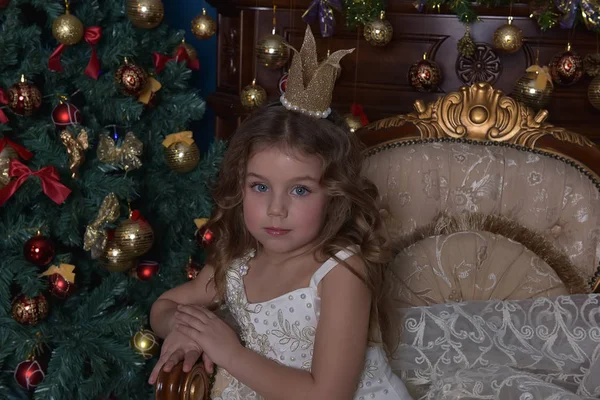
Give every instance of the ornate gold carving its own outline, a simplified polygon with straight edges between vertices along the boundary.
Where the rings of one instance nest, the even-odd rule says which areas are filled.
[[[470,86],[463,86],[456,92],[450,93],[427,105],[419,99],[414,104],[415,112],[405,115],[400,115],[377,121],[369,125],[366,129],[377,130],[412,123],[418,128],[422,139],[433,138],[455,138],[504,142],[535,148],[536,141],[546,135],[551,135],[559,140],[585,146],[594,146],[590,140],[580,135],[544,122],[548,116],[546,109],[536,112],[504,94],[501,90],[497,90],[487,83],[477,83]]]

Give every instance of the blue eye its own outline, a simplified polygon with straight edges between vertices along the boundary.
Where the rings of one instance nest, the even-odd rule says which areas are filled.
[[[251,187],[253,189],[257,192],[266,192],[268,191],[268,187],[266,185],[258,183],[254,184],[252,184]]]
[[[300,186],[298,186],[294,188],[292,192],[294,195],[301,196],[305,196],[309,194],[311,192],[306,187]]]

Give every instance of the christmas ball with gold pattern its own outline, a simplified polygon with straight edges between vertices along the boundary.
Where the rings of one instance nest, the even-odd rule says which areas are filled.
[[[494,47],[498,50],[502,52],[510,54],[518,51],[521,49],[523,42],[523,37],[522,30],[510,22],[501,26],[495,31],[493,35],[493,39]]]
[[[216,32],[217,27],[216,23],[213,18],[206,13],[206,9],[203,9],[201,14],[197,16],[192,20],[191,25],[191,30],[194,35],[199,39],[203,40],[212,37]]]
[[[262,106],[266,103],[267,97],[266,90],[254,82],[247,86],[241,91],[240,95],[240,99],[242,104],[245,109],[251,110]]]
[[[138,211],[133,211],[130,218],[120,223],[114,232],[114,241],[117,247],[122,250],[124,256],[130,259],[141,256],[150,250],[153,244],[154,238],[153,230],[150,224],[140,215]]]
[[[412,64],[409,70],[409,84],[416,90],[420,92],[431,92],[437,89],[442,80],[442,73],[437,63],[424,58],[424,59]]]
[[[34,325],[47,317],[49,309],[48,303],[45,297],[41,295],[34,297],[27,297],[23,295],[19,296],[13,301],[12,308],[12,315],[13,319],[22,324],[27,325]]]
[[[139,28],[150,29],[157,27],[162,22],[164,15],[164,7],[161,0],[127,0],[127,15],[133,25]]]
[[[373,46],[379,46],[379,47],[387,45],[391,40],[393,36],[393,28],[391,24],[385,17],[385,13],[382,11],[380,18],[372,20],[365,25],[363,34],[367,42]]]
[[[543,89],[537,88],[535,86],[537,75],[533,72],[528,72],[517,81],[512,95],[515,99],[537,111],[547,106],[547,105],[551,99],[553,91],[553,85],[547,82]]]
[[[191,171],[199,164],[200,158],[200,152],[196,143],[188,144],[184,142],[177,142],[164,149],[165,159],[169,168],[177,172],[183,173]]]
[[[130,96],[138,96],[145,87],[147,82],[147,74],[142,68],[134,64],[126,62],[119,67],[115,73],[115,82],[124,94]]]
[[[349,113],[344,115],[344,119],[349,128],[350,132],[354,133],[355,132],[362,127],[362,122],[359,116],[356,116],[351,113]]]
[[[591,104],[598,110],[600,110],[600,76],[596,76],[590,83],[588,89],[588,98]]]
[[[27,82],[22,77],[21,81],[12,86],[8,90],[8,107],[16,114],[22,116],[29,116],[36,112],[40,108],[42,101],[41,93],[36,86]]]
[[[582,58],[576,53],[570,50],[566,51],[555,55],[550,64],[550,72],[553,82],[563,85],[572,85],[579,81],[582,76],[584,71]]]
[[[52,32],[55,39],[62,44],[69,46],[79,43],[83,37],[84,33],[84,27],[82,23],[78,18],[67,11],[66,13],[58,17],[53,21],[52,28]]]
[[[256,52],[259,64],[271,69],[278,69],[284,67],[288,60],[290,55],[290,48],[288,47],[284,38],[276,34],[271,34],[262,38],[256,45]]]

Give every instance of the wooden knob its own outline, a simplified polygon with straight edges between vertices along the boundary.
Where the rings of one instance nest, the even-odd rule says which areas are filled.
[[[210,390],[210,382],[209,377],[202,364],[196,364],[189,373],[183,372],[183,363],[179,363],[168,373],[163,370],[160,371],[155,387],[155,400],[209,400]]]

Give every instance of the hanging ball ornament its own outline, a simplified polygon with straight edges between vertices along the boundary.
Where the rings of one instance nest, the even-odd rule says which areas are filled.
[[[23,250],[24,256],[26,260],[40,267],[48,265],[53,259],[55,255],[55,250],[53,242],[39,233],[25,242]]]
[[[14,376],[17,383],[24,389],[30,391],[34,391],[38,385],[42,383],[45,378],[47,369],[47,362],[38,358],[38,357],[33,356],[19,363],[15,369]]]
[[[427,54],[425,53],[422,60],[421,60],[411,65],[409,72],[409,83],[414,89],[420,92],[431,92],[436,90],[442,80],[442,74],[438,64],[427,59]]]
[[[77,107],[70,103],[61,101],[54,109],[51,117],[54,124],[57,129],[63,129],[69,126],[82,124],[82,115]]]
[[[75,284],[71,282],[66,279],[59,273],[55,273],[48,277],[49,288],[49,292],[54,296],[60,299],[64,299],[70,296],[74,292],[75,288]]]
[[[115,82],[117,85],[125,95],[137,97],[145,87],[147,82],[147,74],[142,68],[134,64],[130,63],[126,59],[124,64],[119,67],[115,73]]]
[[[591,104],[598,110],[600,110],[600,75],[594,78],[590,83],[588,89],[588,98]]]
[[[10,164],[11,160],[15,159],[19,160],[19,156],[16,150],[10,145],[6,145],[0,153],[0,189],[10,182],[12,178],[10,175]]]
[[[48,316],[48,303],[45,297],[41,295],[34,297],[27,297],[23,295],[19,296],[13,301],[12,308],[12,315],[13,319],[22,324],[27,325],[34,325]]]
[[[121,248],[117,246],[114,240],[114,231],[109,231],[107,243],[103,256],[99,260],[105,268],[110,272],[126,272],[136,267],[137,263],[137,259],[130,256],[128,252],[124,252]]]
[[[284,38],[277,34],[275,34],[274,29],[272,34],[266,36],[259,40],[256,46],[256,53],[259,64],[271,69],[279,69],[286,65],[290,55],[290,50]]]
[[[138,279],[144,281],[148,281],[155,276],[156,276],[159,270],[159,265],[156,261],[144,260],[139,263],[136,268],[131,270],[131,274]]]
[[[586,55],[583,62],[584,64],[584,71],[587,75],[591,77],[595,77],[600,75],[600,53],[590,54]]]
[[[127,16],[135,27],[146,29],[151,29],[157,27],[162,22],[164,15],[164,7],[161,0],[127,0]]]
[[[583,74],[583,60],[578,54],[572,51],[569,43],[565,52],[559,53],[554,56],[550,64],[550,71],[552,79],[555,83],[563,85],[572,85],[579,81]]]
[[[266,103],[267,98],[267,94],[264,88],[256,84],[256,80],[254,79],[251,85],[244,87],[240,94],[240,99],[242,104],[244,108],[250,110],[258,108],[262,106]]]
[[[517,81],[512,95],[515,99],[537,111],[546,107],[550,100],[553,92],[553,85],[546,80],[544,81],[538,81],[539,72],[531,71],[521,77]],[[542,67],[537,66],[543,73],[547,74]]]
[[[177,172],[184,173],[194,170],[199,163],[200,159],[200,150],[195,142],[189,145],[184,142],[177,142],[164,149],[165,160],[169,168]]]
[[[135,210],[130,213],[130,218],[120,223],[114,232],[114,241],[117,247],[121,249],[125,257],[130,259],[141,256],[150,250],[153,244],[154,239],[154,235],[151,225],[141,215],[139,211]]]
[[[190,60],[193,61],[197,60],[198,56],[198,54],[195,48],[184,40],[182,40],[181,44],[175,48],[175,49],[172,54],[173,57],[176,57],[178,52],[179,48],[182,47],[184,48]]]
[[[208,15],[205,8],[202,9],[202,14],[194,18],[191,23],[191,31],[197,38],[202,40],[207,39],[211,37],[215,34],[217,26],[216,23],[212,17]]]
[[[2,10],[6,9],[9,5],[11,0],[0,0],[0,10]]]
[[[150,359],[158,354],[160,349],[159,343],[157,338],[153,332],[147,329],[143,329],[136,333],[131,339],[131,347],[140,355],[145,359]]]
[[[194,261],[190,259],[188,263],[185,268],[186,278],[187,276],[188,280],[193,280],[197,277],[201,270],[203,266],[195,261]]]
[[[365,25],[364,30],[364,36],[367,42],[373,46],[379,46],[377,47],[386,46],[390,42],[393,36],[393,28],[390,22],[385,19],[385,11],[381,11],[380,18],[372,20]]]
[[[496,49],[502,52],[510,54],[518,51],[521,49],[523,42],[523,37],[522,30],[512,24],[513,17],[509,17],[507,23],[499,27],[493,34],[493,42]]]
[[[66,13],[58,17],[53,21],[52,28],[52,33],[55,39],[62,44],[68,46],[76,44],[80,42],[84,35],[84,27],[82,22],[75,16],[70,13],[67,5]]]
[[[349,128],[350,132],[353,133],[360,129],[362,126],[362,122],[360,116],[356,116],[351,113],[348,113],[344,115],[344,119]]]
[[[8,90],[8,107],[16,114],[22,116],[30,116],[40,108],[41,104],[41,94],[38,88],[34,85],[27,82],[22,74],[21,81],[12,86]]]

